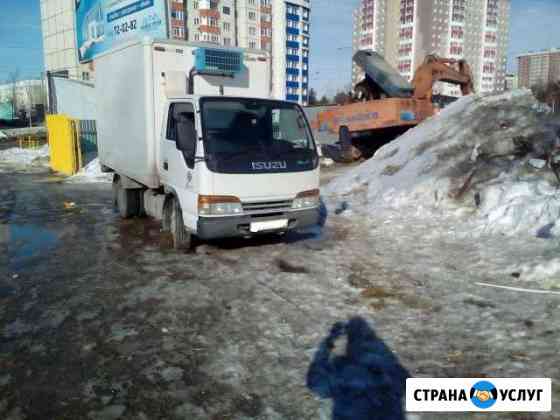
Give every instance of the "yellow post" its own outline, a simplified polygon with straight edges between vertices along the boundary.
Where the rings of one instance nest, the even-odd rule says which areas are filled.
[[[50,167],[55,171],[69,175],[73,175],[79,170],[80,166],[79,146],[76,133],[75,124],[72,119],[64,115],[48,115],[47,120],[48,140],[50,152]]]

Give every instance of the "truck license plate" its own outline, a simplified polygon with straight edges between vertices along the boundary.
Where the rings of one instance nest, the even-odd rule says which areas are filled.
[[[281,220],[277,220],[257,222],[252,222],[250,225],[250,231],[254,233],[263,231],[274,230],[278,229],[287,228],[288,224],[288,219],[283,219]]]

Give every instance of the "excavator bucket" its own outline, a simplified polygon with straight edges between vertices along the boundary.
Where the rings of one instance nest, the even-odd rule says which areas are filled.
[[[373,81],[383,92],[387,97],[400,98],[408,98],[412,97],[414,90],[411,84],[404,78],[385,60],[383,56],[372,50],[360,50],[354,55],[353,60]]]

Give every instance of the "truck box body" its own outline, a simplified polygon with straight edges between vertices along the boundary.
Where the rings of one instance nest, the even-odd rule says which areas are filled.
[[[96,95],[98,114],[97,125],[100,163],[150,188],[156,188],[161,185],[157,168],[159,138],[161,134],[164,108],[163,104],[169,97],[187,97],[189,73],[198,57],[194,53],[200,48],[208,48],[218,51],[228,51],[213,45],[166,40],[145,39],[118,47],[96,58]],[[270,80],[270,59],[267,53],[245,49],[242,70],[233,77],[198,75],[193,78],[196,95],[220,95],[238,97],[269,98],[271,89]]]

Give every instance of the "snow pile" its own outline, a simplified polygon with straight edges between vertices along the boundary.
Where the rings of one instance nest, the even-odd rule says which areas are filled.
[[[0,139],[5,139],[9,137],[1,131],[0,132]]]
[[[96,158],[89,163],[84,167],[76,174],[68,178],[67,182],[83,183],[92,182],[112,182],[113,174],[109,173],[102,173],[100,165],[99,160],[100,159]]]
[[[553,169],[560,168],[560,157],[555,158],[555,153],[560,152],[559,127],[547,121],[548,117],[528,90],[520,90],[498,95],[464,97],[391,143],[380,148],[374,158],[353,169],[327,186],[326,192],[335,198],[334,208],[340,209],[341,205],[359,214],[370,215],[383,208],[389,208],[412,212],[417,215],[429,215],[436,211],[462,216],[469,215],[475,231],[510,234],[525,232],[537,233],[548,227],[549,235],[560,234],[560,222],[557,230],[555,225],[560,215],[560,191],[557,187],[560,183]]]
[[[7,163],[17,165],[21,165],[25,166],[34,164],[38,163],[37,160],[49,157],[49,149],[48,145],[44,145],[40,147],[33,149],[26,149],[15,147],[4,150],[0,150],[0,163]]]

